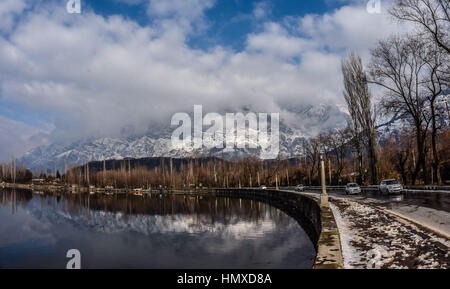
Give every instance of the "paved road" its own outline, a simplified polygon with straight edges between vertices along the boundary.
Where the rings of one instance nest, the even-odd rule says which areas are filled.
[[[410,220],[426,227],[443,235],[450,236],[450,194],[434,194],[431,190],[428,194],[416,194],[394,195],[381,195],[378,193],[364,193],[360,195],[345,195],[344,193],[334,192],[329,192],[328,194],[331,198],[343,198],[378,207],[383,209],[388,212],[392,213]],[[320,193],[316,191],[306,192],[316,196]]]

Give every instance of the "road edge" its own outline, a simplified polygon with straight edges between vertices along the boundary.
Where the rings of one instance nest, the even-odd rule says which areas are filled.
[[[344,264],[342,248],[339,230],[333,213],[328,203],[326,204],[320,204],[321,214],[321,225],[322,223],[321,233],[318,241],[318,245],[317,254],[314,264],[313,269],[344,269]]]

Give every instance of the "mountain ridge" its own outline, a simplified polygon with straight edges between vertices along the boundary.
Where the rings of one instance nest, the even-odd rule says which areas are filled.
[[[203,148],[199,150],[183,150],[171,148],[170,130],[166,129],[147,134],[130,136],[90,138],[67,143],[53,142],[46,146],[35,147],[26,153],[20,158],[32,171],[37,172],[42,169],[58,170],[62,171],[70,165],[80,165],[90,161],[98,161],[114,159],[118,160],[126,158],[132,158],[136,159],[150,157],[174,157],[179,158],[197,156],[207,156],[211,154],[217,157],[224,155],[227,159],[255,156],[261,153],[261,149],[240,148],[210,149]],[[321,131],[339,128],[346,125],[348,116],[339,105],[322,104],[318,106],[309,106],[295,109],[291,108],[291,113],[298,114],[300,119],[296,128],[289,125],[284,120],[280,118],[280,137],[279,150],[281,155],[285,157],[294,157],[300,155],[303,151],[303,142]]]

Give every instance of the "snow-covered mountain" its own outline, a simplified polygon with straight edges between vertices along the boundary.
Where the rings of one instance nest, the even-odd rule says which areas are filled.
[[[152,157],[183,157],[207,155],[212,154],[218,156],[224,155],[229,158],[238,158],[253,155],[258,155],[261,151],[257,149],[240,149],[236,148],[216,149],[210,151],[205,148],[196,151],[188,150],[173,149],[171,145],[171,137],[172,129],[168,128],[156,132],[152,131],[147,134],[123,137],[108,137],[92,138],[68,143],[54,142],[49,145],[35,148],[26,153],[20,160],[26,162],[27,167],[37,172],[42,168],[54,170],[55,166],[61,171],[67,164],[78,165],[90,161],[109,159],[137,158]],[[348,116],[340,106],[324,104],[317,106],[310,106],[299,108],[292,108],[291,112],[297,116],[299,120],[292,124],[283,119],[283,115],[280,115],[280,138],[279,149],[281,154],[285,156],[297,156],[303,152],[303,144],[305,140],[324,130],[345,127]]]

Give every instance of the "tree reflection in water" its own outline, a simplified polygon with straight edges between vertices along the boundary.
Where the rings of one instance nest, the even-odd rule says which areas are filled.
[[[0,216],[3,220],[3,225],[0,224],[0,235],[8,234],[8,238],[0,238],[0,267],[7,268],[56,268],[64,267],[63,260],[56,256],[71,246],[81,250],[84,260],[84,267],[89,268],[311,268],[315,255],[314,246],[296,221],[278,209],[257,201],[210,196],[174,195],[164,195],[154,194],[150,196],[59,193],[0,189]],[[29,252],[25,263],[23,254],[10,254],[19,245]],[[30,248],[38,240],[44,243],[41,248]],[[41,251],[43,246],[48,250],[46,257],[36,253]],[[2,261],[2,255],[9,256],[9,261]],[[45,257],[46,263],[39,263]],[[6,225],[9,219],[11,226]]]

